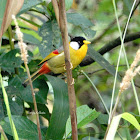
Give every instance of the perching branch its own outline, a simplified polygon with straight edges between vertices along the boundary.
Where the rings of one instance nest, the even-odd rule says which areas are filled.
[[[119,36],[118,38],[117,38],[114,40],[108,43],[101,48],[98,52],[102,55],[108,52],[118,46],[121,45],[121,41]],[[125,40],[124,38],[124,43],[126,43],[140,38],[140,32],[136,32],[138,33],[134,33],[126,35]],[[91,58],[89,57],[91,56],[87,56],[82,62],[80,65],[80,66],[84,66],[89,65],[94,62],[96,62]]]
[[[62,34],[63,44],[64,49],[65,61],[67,76],[68,91],[69,101],[70,113],[71,119],[72,135],[72,139],[74,140],[78,140],[77,131],[77,124],[76,107],[76,100],[75,95],[74,82],[72,76],[71,64],[70,60],[69,45],[68,39],[67,22],[65,8],[65,1],[63,0],[59,0],[59,21],[61,33]]]

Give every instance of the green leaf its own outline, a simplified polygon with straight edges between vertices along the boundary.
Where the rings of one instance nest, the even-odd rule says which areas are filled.
[[[100,124],[108,124],[108,120],[109,116],[106,114],[100,114],[97,119],[98,120]]]
[[[9,85],[13,86],[20,92],[21,96],[22,99],[27,102],[33,103],[31,91],[30,86],[28,86],[25,88],[24,88],[20,79],[18,76],[16,76],[10,81]],[[34,86],[34,88],[37,88],[39,90],[36,94],[36,102],[42,104],[46,104],[46,100],[48,91],[48,86],[45,80],[43,80],[37,79],[37,80],[33,82]]]
[[[128,16],[129,16],[130,11],[134,1],[132,0],[122,0],[124,1],[123,6],[123,13]]]
[[[83,105],[77,108],[77,128],[79,128],[85,125],[94,120],[98,117],[100,113],[98,112],[96,112],[95,108],[94,110],[90,109],[87,105]],[[71,123],[70,118],[69,118],[66,125],[66,136],[68,136],[71,132],[72,131],[71,128]]]
[[[38,140],[38,136],[37,125],[35,124],[31,121],[25,117],[19,116],[14,116],[13,114],[12,118],[14,122],[19,138],[23,139],[34,140]],[[9,118],[7,117],[5,118],[4,119],[4,120],[0,122],[1,125],[5,132],[9,134],[9,135],[13,135],[12,134],[10,127]],[[42,131],[42,139],[45,140],[45,137]]]
[[[36,99],[37,103],[45,104],[46,102],[48,92],[49,88],[45,80],[43,79],[36,79],[33,83],[33,87],[38,89],[39,90],[36,94]]]
[[[3,17],[5,12],[5,8],[6,6],[7,0],[0,0],[0,28],[1,30],[1,26],[3,21]],[[0,42],[1,42],[1,41],[0,40]]]
[[[112,121],[110,125],[110,127],[108,131],[108,133],[106,139],[114,139],[114,137],[116,133],[121,117],[122,118],[126,120],[130,123],[139,131],[140,131],[140,127],[139,123],[133,115],[129,113],[126,112],[117,116],[113,117]]]
[[[85,26],[89,27],[92,27],[93,25],[94,24],[82,15],[77,13],[67,13],[67,18],[68,22],[73,24],[77,26],[87,27]]]
[[[121,116],[121,117],[130,123],[137,129],[138,129],[139,132],[140,130],[140,125],[138,121],[136,119],[132,114],[125,112],[127,113],[123,113]]]
[[[4,55],[0,57],[0,67],[4,70],[10,73],[13,72],[14,74],[14,68],[16,67],[20,67],[22,63],[22,61],[20,57],[18,56],[17,58],[16,55],[20,53],[19,49],[15,49],[10,51]]]
[[[63,80],[52,76],[46,75],[46,76],[51,84],[53,88],[54,96],[54,103],[53,110],[50,121],[50,124],[47,130],[47,139],[50,140],[50,139],[53,140],[62,140],[65,130],[66,122],[68,118],[69,114],[69,106],[68,95],[67,86]]]
[[[111,65],[107,60],[103,58],[103,56],[94,50],[91,46],[90,44],[88,48],[88,53],[92,59],[93,59],[105,69],[112,75],[115,77],[116,70],[115,70],[114,66]],[[121,81],[121,79],[120,75],[117,75],[118,80]]]
[[[2,101],[1,92],[0,94],[0,121],[5,117],[4,112]]]
[[[39,115],[43,116],[45,118],[49,121],[50,121],[51,114],[50,114],[48,109],[46,105],[45,104],[41,104],[37,103],[37,106]],[[33,103],[28,103],[33,110],[34,108],[34,107]]]
[[[42,57],[44,58],[52,52],[53,49],[54,51],[54,45],[56,48],[60,47],[60,33],[58,25],[56,21],[57,20],[52,20],[54,21],[49,21],[43,24],[41,28],[40,29],[39,33],[42,38],[42,41],[40,45],[39,46],[39,50],[41,54]]]
[[[99,139],[89,136],[87,136],[82,139],[83,140],[99,140]]]
[[[39,1],[41,0],[25,0],[21,10],[20,11],[17,16],[22,15],[20,14],[24,13],[37,5],[43,2],[45,0]]]
[[[15,49],[13,50],[12,50],[5,54],[0,57],[0,66],[3,70],[8,72],[9,73],[14,73],[14,68],[16,68],[20,67],[23,62],[21,59],[20,54],[20,50],[19,49]],[[32,56],[33,56],[31,52],[29,51],[28,50],[29,58],[28,56],[28,61],[30,61]]]
[[[55,14],[52,3],[51,1],[47,6],[47,12],[52,16],[50,17],[55,18]]]
[[[51,1],[47,6],[47,11],[53,18],[54,19],[55,18],[55,14],[52,3]],[[73,1],[74,0],[65,0],[65,7],[66,11],[70,9],[72,5]]]
[[[76,26],[80,27],[81,29],[88,38],[93,38],[96,32],[90,29],[93,25],[94,27],[93,23],[86,18],[82,15],[77,13],[68,13],[67,16],[67,21],[70,23],[74,24]]]
[[[23,113],[23,100],[21,98],[19,91],[13,86],[9,86],[5,88],[8,98],[10,106],[11,114],[14,115],[22,115]],[[5,116],[7,116],[7,113],[5,105],[4,100],[2,100],[2,104],[4,111]],[[2,94],[2,91],[0,91],[0,94]],[[3,97],[0,98],[3,99]]]
[[[36,45],[40,43],[40,41],[33,36],[28,34],[24,33],[23,38],[24,42],[25,42]]]
[[[65,5],[66,11],[70,9],[73,3],[73,0],[65,0]]]

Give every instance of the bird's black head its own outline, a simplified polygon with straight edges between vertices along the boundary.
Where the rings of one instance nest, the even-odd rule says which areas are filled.
[[[79,48],[84,44],[83,41],[86,40],[84,37],[78,36],[73,38],[72,37],[71,42],[77,42],[79,44]]]

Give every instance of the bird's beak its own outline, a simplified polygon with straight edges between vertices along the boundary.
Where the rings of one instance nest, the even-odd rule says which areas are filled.
[[[86,44],[91,44],[91,42],[86,40],[84,40],[83,43]]]

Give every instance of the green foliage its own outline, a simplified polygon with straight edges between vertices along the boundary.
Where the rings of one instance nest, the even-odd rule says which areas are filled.
[[[68,13],[67,16],[67,20],[68,22],[73,24],[77,27],[81,27],[80,28],[83,32],[87,38],[93,38],[96,32],[94,30],[90,29],[93,25],[93,23],[86,18],[80,14],[76,13]]]
[[[47,6],[47,11],[54,19],[55,15],[55,14],[52,3],[51,1]],[[74,0],[65,0],[65,5],[66,11],[70,9],[72,5],[73,1]]]
[[[20,79],[18,76],[16,76],[10,81],[9,85],[12,86],[14,86],[19,92],[21,96],[22,99],[27,102],[33,103],[32,96],[29,85],[27,88],[24,88]],[[36,99],[37,103],[45,104],[46,102],[47,95],[48,91],[48,86],[45,82],[45,80],[40,80],[39,78],[37,83],[37,81],[35,81],[34,86],[34,88],[39,88],[38,94],[37,92],[36,95]]]
[[[17,130],[18,136],[19,134],[19,138],[23,139],[38,140],[37,126],[31,121],[25,117],[21,116],[23,117],[19,116],[14,116],[13,114],[12,118],[14,122],[15,126]],[[3,127],[4,131],[10,135],[12,135],[12,132],[11,131],[8,117],[4,118],[4,120],[0,122],[1,126]],[[43,132],[42,133],[42,140],[45,140],[45,136]]]
[[[139,123],[134,116],[129,113],[126,112],[124,113],[114,117],[113,118],[110,128],[109,133],[108,131],[107,140],[109,138],[110,139],[114,139],[115,134],[119,124],[121,118],[125,119],[126,120],[136,127],[136,130],[137,128],[140,132],[140,127]]]
[[[19,92],[16,88],[12,86],[9,86],[5,88],[6,92],[7,93],[10,106],[11,112],[13,115],[22,115],[23,113],[23,100],[22,100]],[[2,101],[3,109],[3,113],[1,110],[2,115],[4,113],[6,117],[7,115],[7,111],[6,110],[4,101]],[[2,91],[0,91],[0,95],[2,95]],[[3,97],[0,98],[3,100]]]
[[[20,54],[20,50],[19,49],[15,49],[10,51],[9,52],[4,54],[0,56],[0,67],[5,71],[6,71],[11,74],[12,73],[14,73],[14,68],[19,68],[23,62],[21,59]],[[28,61],[30,62],[32,55],[32,53],[31,52],[27,52],[29,53],[29,57]]]
[[[89,46],[88,53],[90,56],[92,58],[103,67],[105,68],[103,69],[105,69],[111,74],[115,77],[116,70],[115,70],[114,66],[111,65],[108,61],[103,58],[100,54],[90,47]],[[121,77],[119,75],[117,76],[118,80],[122,81],[121,80]]]
[[[124,5],[123,10],[124,14],[126,14],[128,16],[130,12],[131,8],[133,4],[133,0],[122,0],[124,1]]]
[[[29,34],[24,33],[23,36],[24,34],[24,40],[27,44],[28,43],[35,45],[37,45],[41,42],[33,36]]]
[[[60,139],[61,140],[63,137],[65,130],[66,122],[68,118],[69,114],[69,106],[67,86],[64,82],[64,81],[58,78],[57,78],[47,75],[47,77],[53,88],[54,94],[54,104],[53,111],[51,117],[50,124],[47,130],[47,138],[48,140],[50,139],[54,140],[58,139],[58,140]]]
[[[29,0],[25,0],[25,1],[20,11],[17,16],[21,15],[21,14],[26,12],[37,5],[45,1],[46,0],[33,0],[35,1]]]
[[[55,45],[56,48],[60,47],[60,33],[57,22],[55,21],[57,20],[51,20],[53,21],[49,21],[43,24],[40,29],[39,34],[42,38],[42,42],[40,43],[39,48],[41,54],[43,58],[50,54],[54,48]]]
[[[96,112],[95,108],[94,110],[90,109],[87,105],[84,105],[77,108],[77,128],[80,128],[85,125],[92,121],[98,117],[100,113],[98,112]],[[66,136],[68,137],[72,130],[71,131],[71,127],[70,116],[69,118],[66,125]]]

